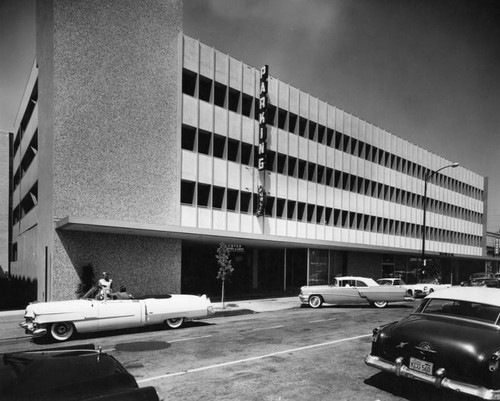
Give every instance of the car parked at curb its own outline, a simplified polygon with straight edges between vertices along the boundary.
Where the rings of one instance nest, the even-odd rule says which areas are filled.
[[[438,279],[431,278],[423,279],[420,283],[407,285],[406,287],[410,296],[414,296],[416,298],[423,298],[428,295],[436,291],[449,288],[453,285],[449,284],[441,284]]]
[[[406,296],[406,289],[392,286],[380,285],[374,280],[369,278],[354,276],[345,276],[343,277],[335,277],[330,285],[303,286],[300,290],[299,299],[302,305],[308,305],[313,308],[318,308],[325,304],[367,304],[380,308],[386,307],[389,302],[409,301],[414,299]]]
[[[135,379],[118,360],[97,348],[92,344],[86,344],[77,346],[7,353],[0,359],[0,399],[4,401],[29,401],[33,400],[42,401],[110,401],[114,400],[127,401],[159,401],[159,397],[154,387],[139,387]]]
[[[371,352],[365,359],[366,364],[394,375],[432,384],[437,387],[489,400],[500,399],[500,298],[496,289],[490,288],[476,288],[456,286],[429,294],[413,313],[399,321],[380,326],[373,330]]]
[[[384,285],[397,286],[401,287],[406,286],[406,284],[403,279],[397,278],[381,278],[376,280],[379,285]]]
[[[493,273],[477,272],[479,273],[474,273],[470,276],[468,280],[461,282],[461,286],[470,286],[493,287],[500,287],[500,281]]]
[[[50,335],[55,341],[65,341],[71,338],[76,332],[82,333],[138,327],[159,324],[165,324],[171,328],[178,328],[187,320],[200,319],[213,314],[214,310],[209,298],[205,295],[198,296],[183,294],[167,295],[161,298],[134,299],[123,293],[118,294],[110,292],[108,289],[100,290],[96,288],[88,292],[83,298],[76,300],[33,303],[29,304],[25,310],[24,319],[19,325],[29,334],[36,338],[43,337]]]

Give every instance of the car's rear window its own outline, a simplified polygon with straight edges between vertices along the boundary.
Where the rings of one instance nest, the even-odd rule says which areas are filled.
[[[500,307],[491,305],[466,301],[433,298],[428,300],[428,302],[421,304],[417,311],[426,314],[435,314],[451,316],[464,318],[486,322],[494,324],[498,324],[500,313]]]

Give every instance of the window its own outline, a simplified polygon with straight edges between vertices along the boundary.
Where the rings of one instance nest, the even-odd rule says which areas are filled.
[[[182,83],[183,93],[184,93],[190,96],[195,96],[197,74],[189,70],[184,69],[183,72]]]
[[[240,142],[231,138],[228,138],[228,160],[230,161],[237,162],[238,160],[239,148]]]
[[[193,205],[194,201],[195,188],[195,184],[194,182],[186,181],[182,180],[184,181],[181,181],[181,204],[192,205]]]
[[[211,98],[212,90],[212,80],[203,76],[199,76],[199,98],[204,101],[209,102],[210,102]]]
[[[225,190],[225,188],[216,186],[213,186],[212,191],[212,207],[218,209],[222,209],[223,205]]]
[[[210,153],[211,137],[211,133],[203,130],[199,130],[198,137],[198,152],[204,154],[209,155]]]
[[[214,104],[220,107],[225,108],[226,92],[227,87],[217,82],[215,82],[214,97]]]
[[[233,189],[227,189],[227,210],[232,211],[236,211],[238,196],[238,191]]]
[[[279,107],[278,114],[278,128],[283,129],[285,129],[287,116],[287,111],[280,108]]]
[[[210,189],[210,185],[199,183],[198,184],[198,198],[197,205],[200,207],[208,207],[209,205]]]
[[[297,123],[297,115],[292,113],[289,113],[289,122],[288,131],[292,133],[295,133],[295,131]]]
[[[287,203],[287,219],[293,219],[294,215],[294,214],[296,203],[295,201],[288,200]]]
[[[224,158],[224,154],[226,141],[226,137],[215,134],[214,135],[214,141],[213,156],[219,158]]]
[[[283,217],[284,209],[285,211],[286,200],[281,198],[278,198],[276,204],[276,217],[281,218]]]
[[[240,194],[240,212],[243,213],[249,213],[250,211],[250,204],[251,196],[252,194],[248,192],[242,191]]]
[[[229,104],[228,106],[229,110],[233,111],[234,112],[238,112],[239,108],[240,98],[240,92],[232,88],[229,88]]]
[[[245,165],[250,166],[252,163],[252,145],[246,143],[242,143],[241,146],[241,163]]]
[[[185,125],[183,125],[182,128],[182,149],[193,151],[195,150],[196,129],[193,127]]]
[[[251,117],[252,108],[253,98],[250,96],[244,93],[242,95],[242,114],[247,117]]]

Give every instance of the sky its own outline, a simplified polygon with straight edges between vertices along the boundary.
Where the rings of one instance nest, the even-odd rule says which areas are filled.
[[[496,0],[184,0],[184,33],[253,67],[268,64],[272,76],[368,122],[477,173],[489,178],[488,231],[500,231],[500,68],[500,1]],[[20,100],[34,57],[34,0],[0,0],[0,130],[11,131]]]

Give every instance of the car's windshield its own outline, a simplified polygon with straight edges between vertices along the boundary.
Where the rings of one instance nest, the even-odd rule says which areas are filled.
[[[433,298],[421,304],[416,312],[426,314],[434,314],[458,317],[481,321],[494,324],[498,324],[500,313],[500,307],[491,305],[468,301]]]

